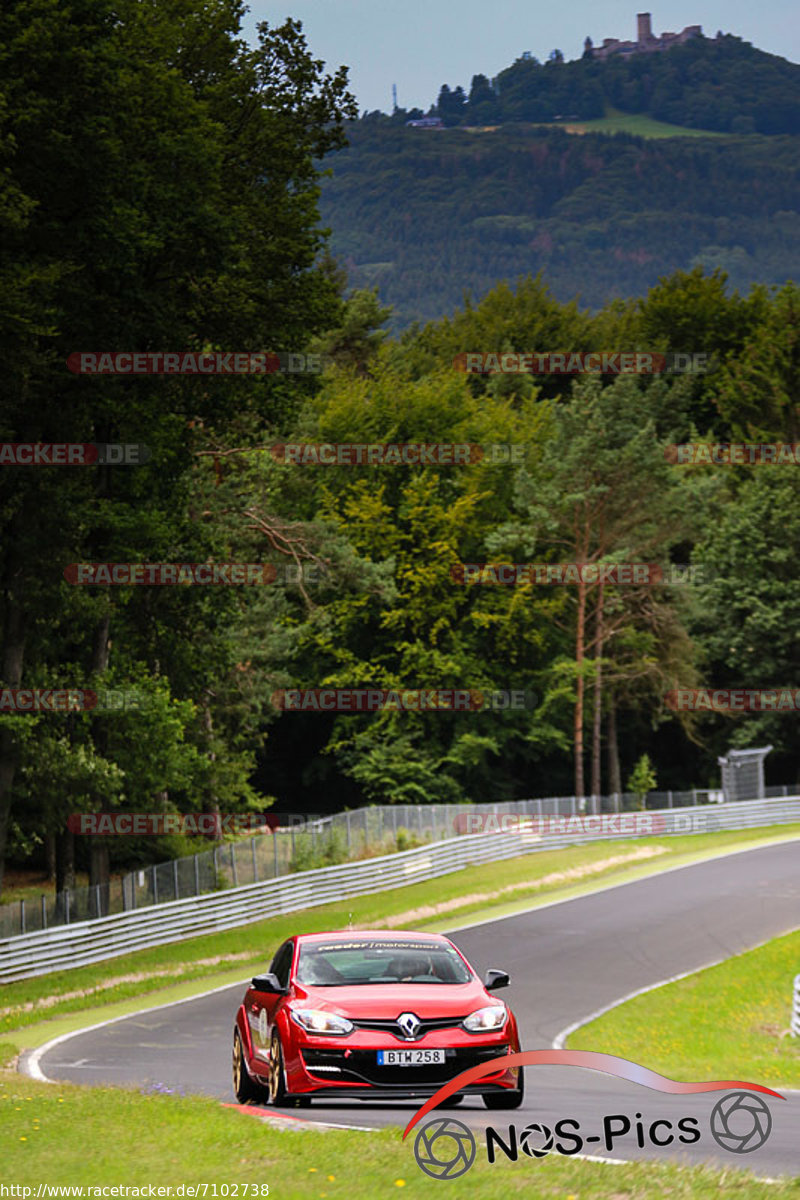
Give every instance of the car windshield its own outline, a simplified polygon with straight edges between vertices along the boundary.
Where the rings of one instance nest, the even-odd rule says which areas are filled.
[[[339,942],[305,943],[301,947],[297,971],[297,981],[302,984],[330,987],[375,984],[417,983],[422,984],[462,984],[471,981],[471,972],[454,949],[443,943],[406,940],[349,940]]]

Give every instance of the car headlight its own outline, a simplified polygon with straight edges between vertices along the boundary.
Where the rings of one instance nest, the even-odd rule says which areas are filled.
[[[501,1029],[507,1020],[507,1009],[503,1006],[488,1006],[475,1011],[465,1018],[461,1025],[468,1031],[474,1033],[496,1031]]]
[[[345,1035],[351,1033],[354,1027],[353,1023],[344,1017],[320,1010],[304,1009],[291,1009],[291,1016],[303,1029],[310,1033],[325,1035]]]

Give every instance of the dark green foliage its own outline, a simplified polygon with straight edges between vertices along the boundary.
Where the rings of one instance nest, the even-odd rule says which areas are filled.
[[[800,196],[800,152],[797,138],[641,139],[627,134],[571,136],[564,131],[510,127],[478,134],[455,128],[440,133],[398,128],[386,120],[374,125],[359,122],[349,130],[351,147],[331,161],[332,175],[323,185],[321,213],[333,230],[332,251],[347,265],[353,286],[378,287],[381,300],[393,306],[395,330],[415,320],[434,320],[462,303],[465,291],[478,299],[498,282],[543,271],[558,300],[579,296],[584,304],[598,309],[611,298],[641,294],[662,276],[699,265],[725,270],[734,288],[746,291],[752,283],[779,284],[800,273],[800,243],[796,235]]]
[[[547,122],[564,118],[584,120],[603,116],[606,104],[630,113],[643,113],[663,122],[699,129],[730,133],[793,134],[800,132],[800,66],[759,50],[736,36],[729,35],[711,40],[700,36],[665,52],[614,56],[601,61],[585,54],[579,59],[565,64],[560,51],[554,51],[544,66],[531,59],[519,59],[496,77],[494,119],[501,122]],[[474,110],[472,90],[466,107],[446,105],[447,124],[480,124],[478,105],[485,102],[485,93],[476,94]]]

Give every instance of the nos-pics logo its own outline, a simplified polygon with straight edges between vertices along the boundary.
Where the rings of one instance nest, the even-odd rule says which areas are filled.
[[[710,1133],[718,1145],[732,1154],[748,1154],[763,1146],[771,1134],[772,1118],[768,1106],[758,1093],[765,1093],[784,1100],[782,1095],[762,1085],[730,1080],[688,1084],[672,1080],[615,1056],[588,1051],[526,1051],[499,1057],[464,1072],[444,1086],[422,1106],[405,1128],[404,1139],[426,1114],[447,1098],[500,1069],[528,1065],[553,1065],[580,1066],[624,1078],[668,1094],[694,1094],[713,1091],[730,1092],[716,1103],[710,1117]],[[622,1113],[602,1117],[602,1135],[582,1131],[579,1121],[565,1117],[550,1127],[534,1122],[519,1130],[511,1124],[503,1134],[490,1126],[483,1131],[488,1162],[493,1164],[500,1154],[515,1162],[521,1153],[535,1160],[554,1152],[566,1155],[578,1154],[588,1143],[599,1144],[608,1152],[618,1148],[617,1143],[631,1134],[640,1148],[648,1144],[662,1148],[677,1142],[691,1145],[702,1138],[697,1117],[683,1117],[675,1122],[661,1118],[648,1122],[637,1112],[633,1120]],[[451,1117],[435,1117],[418,1129],[413,1148],[418,1165],[429,1176],[442,1181],[457,1178],[471,1169],[478,1151],[475,1136],[465,1124]]]

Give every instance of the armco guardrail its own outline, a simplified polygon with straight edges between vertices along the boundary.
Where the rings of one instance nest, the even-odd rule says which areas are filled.
[[[462,818],[510,814],[536,816],[587,814],[612,814],[692,807],[723,801],[722,792],[696,790],[649,792],[643,797],[632,793],[590,796],[579,802],[574,796],[467,804],[374,805],[326,816],[289,814],[290,824],[281,823],[272,834],[218,844],[200,853],[135,869],[104,884],[76,888],[0,906],[0,940],[59,926],[78,923],[272,879],[320,865],[319,854],[330,854],[329,863],[359,860],[450,838],[455,834],[478,832]],[[795,790],[786,785],[766,789],[760,799],[787,797]]]
[[[605,817],[605,826],[592,833],[588,820],[581,828],[582,818],[563,817],[564,830],[541,835],[533,823],[507,832],[466,834],[387,856],[304,872],[211,894],[14,937],[0,942],[0,982],[7,982],[82,966],[161,944],[182,940],[346,898],[394,888],[440,876],[475,864],[505,859],[582,842],[613,838],[676,835],[707,830],[739,829],[800,821],[800,795],[787,798],[705,806],[694,809],[672,809],[637,814],[639,831],[628,833],[614,827],[613,820],[630,822],[633,814]],[[653,818],[653,829],[640,819]]]

